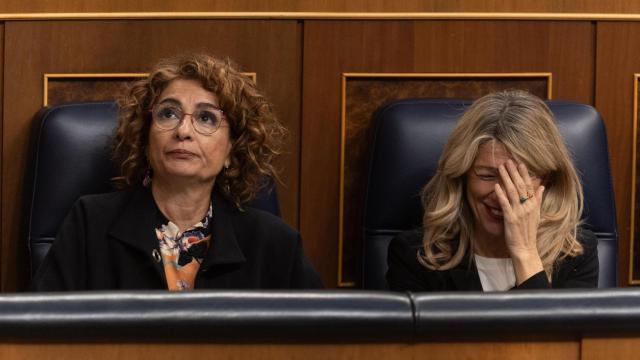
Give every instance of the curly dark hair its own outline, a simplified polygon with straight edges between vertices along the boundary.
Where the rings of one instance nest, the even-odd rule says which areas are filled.
[[[188,54],[165,59],[155,65],[147,78],[132,83],[126,94],[119,101],[120,110],[118,124],[112,144],[113,158],[120,170],[120,176],[113,179],[118,187],[123,188],[134,186],[142,182],[149,165],[145,152],[148,141],[151,119],[149,112],[162,92],[172,81],[179,79],[199,81],[202,87],[216,95],[229,124],[232,144],[229,167],[221,172],[216,180],[214,189],[238,206],[252,199],[266,184],[269,177],[278,180],[277,172],[272,163],[273,158],[280,153],[280,148],[286,130],[275,117],[271,105],[256,87],[252,79],[241,73],[230,60],[221,60],[206,54]]]

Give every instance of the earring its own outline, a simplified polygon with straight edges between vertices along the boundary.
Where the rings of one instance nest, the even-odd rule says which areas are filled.
[[[143,179],[142,184],[145,187],[149,187],[152,181],[152,171],[150,167],[149,166],[145,172],[145,175]]]
[[[229,179],[227,171],[228,170],[230,165],[229,164],[225,162],[223,169],[222,175],[223,177],[223,188],[225,192],[229,195],[231,194],[230,184],[229,183]]]

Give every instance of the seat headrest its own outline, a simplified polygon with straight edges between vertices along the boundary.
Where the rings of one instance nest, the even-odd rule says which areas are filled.
[[[435,173],[443,148],[459,118],[472,102],[460,100],[410,99],[396,102],[381,108],[376,114],[376,128],[369,175],[364,224],[365,228],[397,230],[409,229],[418,226],[421,222],[422,211],[419,195],[420,190]],[[594,232],[615,228],[615,213],[607,150],[607,140],[603,122],[596,110],[589,105],[548,100],[547,104],[556,117],[559,130],[570,152],[583,184],[585,196],[585,210],[583,218]]]

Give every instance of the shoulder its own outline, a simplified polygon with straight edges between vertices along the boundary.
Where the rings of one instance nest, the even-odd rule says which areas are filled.
[[[251,207],[243,207],[242,210],[238,210],[239,215],[242,220],[252,222],[258,225],[275,227],[277,228],[281,227],[291,229],[286,223],[283,219],[269,212],[259,209]]]
[[[579,227],[577,233],[576,237],[578,242],[582,245],[583,249],[582,253],[574,257],[568,258],[570,264],[582,264],[589,263],[593,262],[597,264],[598,262],[598,240],[595,234],[590,230],[584,227]]]
[[[390,247],[393,247],[395,249],[407,251],[408,250],[414,252],[422,247],[423,233],[421,229],[411,229],[413,230],[404,231],[398,234],[391,240]]]
[[[424,268],[418,261],[418,252],[422,247],[422,233],[421,229],[415,229],[413,230],[405,231],[398,234],[392,239],[389,246],[388,257],[389,266],[399,263],[403,263],[405,266],[409,266],[416,269],[424,270]]]
[[[259,227],[288,232],[297,232],[292,228],[281,218],[269,212],[255,208],[249,207],[245,207],[241,210],[238,210],[237,218],[242,222],[247,222]]]
[[[577,232],[577,240],[583,247],[583,252],[576,256],[570,256],[565,258],[556,264],[553,276],[552,286],[555,288],[586,288],[597,287],[599,274],[599,265],[597,245],[598,241],[594,233],[584,227],[580,227]]]
[[[85,195],[79,198],[76,203],[78,205],[89,208],[105,208],[114,207],[126,203],[131,196],[131,192],[129,189],[124,191],[116,191],[107,193],[97,194]]]
[[[81,214],[85,216],[96,217],[104,219],[116,216],[122,213],[123,210],[130,202],[135,193],[135,190],[124,190],[107,193],[86,195],[79,198],[75,203],[71,212],[77,215]]]
[[[590,230],[584,227],[579,227],[577,231],[577,239],[580,244],[584,247],[585,252],[597,248],[598,242],[596,235]]]
[[[127,208],[141,201],[132,201],[138,198],[142,198],[145,196],[140,189],[129,189],[100,194],[85,195],[79,198],[72,207],[71,214],[77,216],[81,216],[92,219],[98,222],[104,222],[110,219],[116,218],[123,214]]]
[[[243,236],[252,238],[256,241],[274,241],[292,243],[298,241],[300,233],[286,223],[283,219],[268,212],[259,209],[248,207],[244,207],[241,209],[234,209],[232,216],[236,232]]]
[[[85,222],[93,227],[100,228],[103,226],[110,226],[115,222],[124,219],[130,224],[137,223],[142,215],[147,216],[150,210],[155,209],[155,204],[149,190],[145,188],[140,187],[106,193],[87,195],[80,198],[76,201],[67,218],[71,221],[78,221]]]
[[[576,238],[582,247],[582,252],[577,255],[570,255],[563,258],[555,263],[559,268],[576,266],[576,264],[581,264],[595,257],[597,258],[597,248],[598,242],[597,238],[593,232],[583,226],[579,226],[576,233]]]
[[[439,271],[431,270],[422,265],[418,259],[418,254],[422,246],[422,231],[418,229],[399,233],[390,243],[387,260],[388,264],[388,269],[386,275],[386,279],[390,290],[397,291],[430,291],[451,289],[447,284],[448,271]]]

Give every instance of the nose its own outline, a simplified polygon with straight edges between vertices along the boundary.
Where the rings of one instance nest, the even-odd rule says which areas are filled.
[[[486,195],[486,198],[490,200],[490,201],[494,201],[497,202],[498,200],[497,194],[496,193],[494,188],[490,193]]]
[[[498,180],[489,183],[485,189],[486,193],[485,197],[491,200],[495,200],[496,201],[498,200],[497,195],[495,191],[495,185],[497,184],[504,188],[502,181],[498,179]]]
[[[175,131],[176,131],[176,137],[181,140],[191,139],[194,131],[193,126],[192,115],[185,113],[182,118],[178,126]]]

